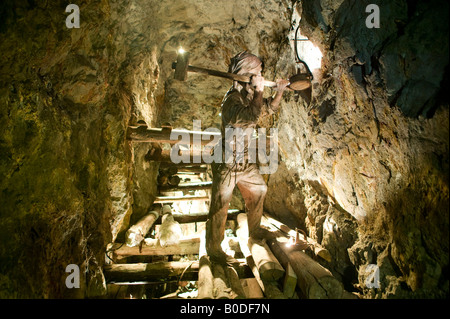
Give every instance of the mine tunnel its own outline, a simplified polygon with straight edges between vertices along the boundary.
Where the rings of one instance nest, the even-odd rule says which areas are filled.
[[[437,1],[275,0],[237,1],[178,0],[34,1],[3,1],[0,10],[0,46],[2,54],[0,100],[0,298],[211,299],[337,299],[444,299],[449,297],[449,121],[448,86],[448,1]],[[245,190],[230,171],[229,179],[236,183],[229,200],[219,208],[227,214],[219,228],[212,221],[214,187],[217,177],[209,159],[214,139],[223,142],[224,97],[235,84],[266,101],[281,93],[279,107],[267,113],[260,110],[253,124],[261,149],[268,150],[270,170],[258,172],[258,206],[249,177]],[[261,75],[250,73],[247,79],[236,80],[230,66],[241,51],[251,53],[261,61]],[[236,264],[211,260],[209,232],[214,239],[223,235],[220,247]],[[256,210],[262,213],[257,223],[271,236],[254,241],[249,231]],[[262,79],[277,83],[261,87]]]

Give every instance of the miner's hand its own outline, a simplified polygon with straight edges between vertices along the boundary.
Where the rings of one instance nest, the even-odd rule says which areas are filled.
[[[283,79],[279,79],[276,81],[277,85],[277,91],[279,92],[283,92],[287,87],[290,83],[288,80]]]

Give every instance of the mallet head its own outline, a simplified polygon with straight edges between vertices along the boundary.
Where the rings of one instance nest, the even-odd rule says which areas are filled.
[[[171,67],[175,69],[174,75],[174,79],[180,80],[181,81],[185,81],[187,77],[189,62],[189,52],[181,52],[180,50],[178,51],[177,60],[175,64]]]

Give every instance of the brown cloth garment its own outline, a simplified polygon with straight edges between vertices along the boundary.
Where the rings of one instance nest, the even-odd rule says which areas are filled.
[[[234,188],[237,185],[244,199],[248,212],[248,227],[250,236],[256,238],[261,234],[260,222],[262,216],[264,199],[266,194],[267,188],[263,178],[259,172],[258,165],[248,161],[248,140],[244,139],[243,162],[237,156],[230,162],[224,162],[224,155],[222,163],[212,163],[213,179],[212,193],[208,218],[206,225],[206,250],[213,261],[232,264],[236,263],[235,259],[223,252],[220,245],[223,240],[228,209]],[[244,130],[248,128],[254,129],[260,116],[266,112],[272,113],[270,106],[270,99],[263,99],[262,105],[252,104],[254,89],[248,84],[235,82],[233,86],[224,97],[222,104],[222,155],[227,149],[232,152],[237,150],[225,140],[225,128],[240,128]],[[252,75],[247,73],[262,64],[259,58],[244,51],[232,59],[229,71],[239,74]]]

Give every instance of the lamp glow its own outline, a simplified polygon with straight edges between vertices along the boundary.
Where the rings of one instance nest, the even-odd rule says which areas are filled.
[[[186,52],[181,46],[178,50],[178,53],[183,54]]]

